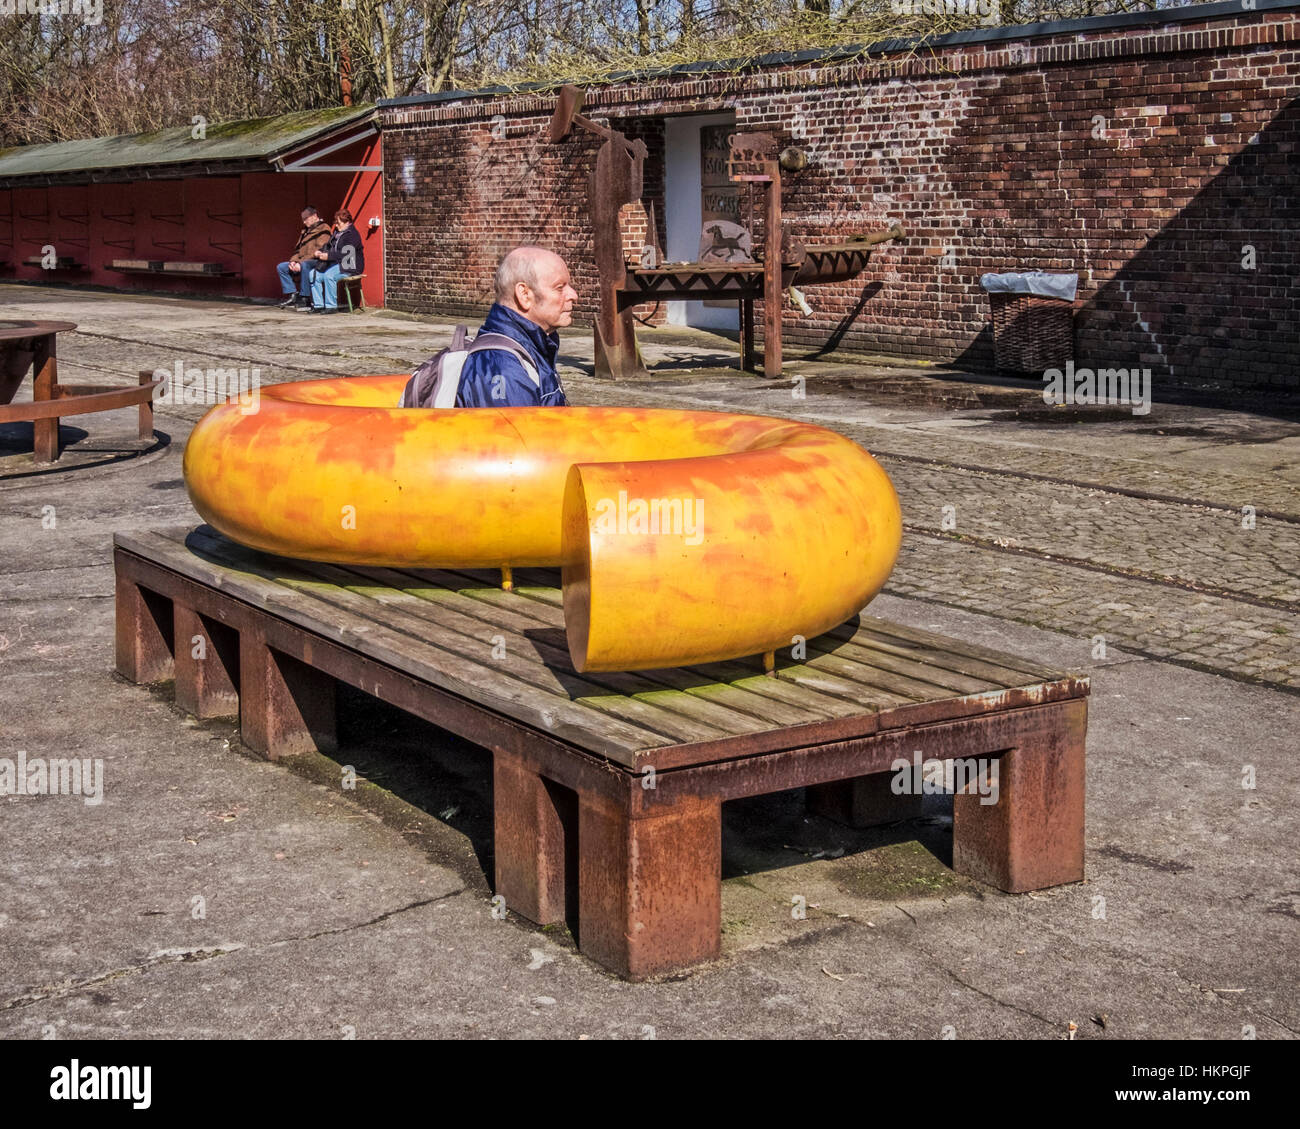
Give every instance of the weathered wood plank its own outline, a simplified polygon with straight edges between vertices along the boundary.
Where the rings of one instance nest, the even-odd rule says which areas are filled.
[[[953,655],[952,665],[944,661],[947,653],[937,648],[929,648],[930,662],[905,647],[881,643],[851,622],[806,642],[809,650],[861,663],[874,671],[904,676],[909,683],[886,684],[886,688],[904,693],[900,700],[915,700],[915,695],[923,695],[923,686],[932,686],[929,696],[934,698],[1004,689],[1042,681],[1041,676],[1026,677],[1010,670]],[[556,588],[542,586],[547,579],[559,579],[559,570],[522,569],[514,571],[514,594],[558,609],[562,607],[562,595]],[[494,600],[500,589],[489,583],[493,575],[459,570],[449,570],[438,577],[446,583],[455,583],[458,577],[484,584],[474,593],[487,600]],[[734,685],[736,677],[749,677],[750,672],[740,675],[740,664],[730,664],[737,675],[727,679],[720,670],[715,677]],[[781,666],[781,673],[787,680],[795,677],[788,666]],[[780,686],[783,679],[762,679],[770,685]],[[800,718],[788,717],[782,720],[784,724],[797,724]]]
[[[579,747],[625,763],[635,763],[636,750],[662,746],[669,741],[656,733],[559,698],[551,698],[542,706],[523,684],[493,672],[467,665],[462,658],[431,646],[420,649],[411,646],[411,640],[377,623],[335,616],[332,621],[320,617],[320,604],[302,593],[246,571],[160,535],[117,535],[114,540],[119,546],[161,566],[261,608],[315,634],[338,641],[379,662],[402,669],[434,685],[557,736]]]
[[[697,740],[710,736],[725,736],[737,730],[706,724],[698,718],[687,720],[639,699],[610,691],[573,671],[565,650],[563,666],[549,666],[538,658],[533,641],[496,632],[501,638],[500,657],[493,656],[493,636],[460,631],[436,615],[413,619],[409,605],[400,609],[340,585],[340,581],[356,580],[346,569],[318,562],[298,562],[275,558],[193,533],[189,542],[220,552],[222,558],[301,592],[331,608],[381,624],[420,645],[431,645],[463,659],[467,668],[478,667],[488,672],[500,671],[545,694],[536,701],[542,712],[550,711],[549,697],[578,702],[658,734],[662,739]]]
[[[829,712],[805,708],[777,713],[780,705],[765,705],[764,713],[732,709],[733,700],[708,701],[711,689],[728,689],[701,675],[682,683],[687,692],[665,696],[663,692],[672,685],[656,672],[586,672],[580,677],[610,692],[627,696],[702,724],[723,726],[728,732],[750,732],[762,727],[764,722],[779,725],[831,716]],[[412,614],[443,620],[464,610],[464,618],[485,627],[507,628],[523,635],[543,663],[569,671],[573,669],[562,627],[517,611],[518,600],[503,592],[502,604],[496,605],[454,592],[423,586],[391,587],[367,592],[379,600],[393,599],[392,593],[421,600],[433,611],[411,606]],[[385,570],[365,569],[356,571],[381,579]],[[409,583],[409,578],[397,577],[397,581]]]
[[[1026,674],[1035,681],[1068,677],[1068,673],[1055,668],[1033,664],[1022,658],[975,644],[956,640],[919,629],[911,628],[873,616],[863,615],[861,619],[864,625],[869,625],[871,630],[893,637],[905,643],[914,643],[924,648],[931,648],[948,655],[960,655],[976,658]]]
[[[821,685],[822,679],[809,677],[804,667],[797,686],[789,675],[794,666],[782,667],[782,678],[769,678],[764,675],[760,658],[756,656],[752,661],[736,660],[678,668],[711,682],[722,683],[830,717],[848,716],[861,711],[863,707],[851,685],[847,683],[840,687],[841,692],[848,690],[851,700],[826,691]],[[548,578],[559,584],[560,570],[522,569],[515,572],[514,593],[520,596],[562,609],[562,594],[557,588],[542,586]],[[797,724],[799,719],[789,718],[784,724]],[[649,672],[656,676],[662,672]]]
[[[798,724],[832,715],[803,705],[793,705],[768,698],[720,680],[710,680],[686,668],[666,668],[636,673],[649,684],[645,692],[666,703],[679,700],[663,696],[664,691],[680,692],[707,703],[710,709],[725,708],[734,715],[731,721],[737,732],[754,731],[765,726]],[[515,591],[507,593],[497,588],[475,588],[464,593],[493,608],[511,608],[525,615],[533,615],[540,625],[560,630],[565,626],[560,600],[528,598],[528,593],[540,590],[515,587]],[[440,579],[452,585],[467,575],[458,571],[420,570],[428,580]],[[595,678],[601,677],[593,673],[585,676]],[[746,669],[745,677],[755,673]],[[547,589],[547,594],[560,595]]]
[[[432,639],[450,638],[443,633],[453,631],[471,647],[474,643],[490,647],[490,631],[502,635],[507,657],[499,661],[502,668],[520,672],[520,676],[594,708],[623,714],[630,720],[677,739],[693,739],[694,734],[711,733],[718,735],[734,732],[734,728],[718,727],[695,712],[674,711],[635,696],[648,685],[627,675],[579,675],[573,670],[564,641],[548,642],[543,637],[523,635],[523,629],[534,627],[536,620],[507,613],[493,619],[479,618],[460,610],[457,602],[479,606],[472,600],[444,590],[441,598],[420,596],[413,590],[372,582],[352,570],[337,569],[336,576],[339,586],[392,611],[411,633],[433,632]]]
[[[808,642],[809,650],[834,655],[840,658],[855,661],[874,671],[901,676],[911,682],[932,688],[929,693],[931,698],[946,697],[954,693],[966,694],[1007,688],[1003,683],[979,679],[920,662],[908,656],[900,656],[870,645],[870,640],[846,641],[822,636]]]
[[[1046,676],[1057,677],[1058,673],[1041,670],[1018,669],[967,654],[960,646],[927,646],[918,641],[907,642],[874,626],[879,620],[865,617],[855,631],[849,623],[826,633],[837,638],[868,645],[874,650],[926,663],[937,669],[975,677],[1005,687],[1019,686],[1042,680]]]

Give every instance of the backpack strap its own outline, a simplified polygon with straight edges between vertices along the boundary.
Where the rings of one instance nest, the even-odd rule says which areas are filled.
[[[530,379],[540,392],[541,381],[539,372],[530,354],[521,344],[512,338],[503,334],[487,332],[479,334],[466,351],[466,355],[489,350],[503,350],[512,353],[520,362]]]
[[[464,364],[470,354],[494,350],[508,351],[516,358],[540,394],[541,378],[532,356],[520,343],[503,334],[481,333],[470,345],[466,345],[466,326],[460,325],[454,329],[452,344],[419,366],[405,386],[400,402],[401,407],[454,408]]]

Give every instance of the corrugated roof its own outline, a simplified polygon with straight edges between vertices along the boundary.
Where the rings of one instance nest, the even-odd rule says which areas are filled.
[[[182,126],[145,133],[0,149],[0,180],[29,176],[60,176],[104,170],[192,164],[266,161],[347,124],[373,115],[373,105],[302,111],[273,117],[207,125],[203,140],[192,137],[192,126]]]

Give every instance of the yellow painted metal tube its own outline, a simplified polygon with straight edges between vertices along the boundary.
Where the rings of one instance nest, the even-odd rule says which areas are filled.
[[[261,390],[256,412],[234,402],[211,409],[195,427],[184,454],[185,478],[195,507],[205,520],[235,541],[276,554],[322,561],[408,568],[563,566],[565,625],[577,670],[638,670],[719,660],[790,647],[798,635],[809,639],[853,616],[881,589],[899,553],[901,522],[896,493],[879,464],[852,441],[824,428],[770,417],[675,410],[582,407],[437,410],[395,408],[405,374],[293,383]]]

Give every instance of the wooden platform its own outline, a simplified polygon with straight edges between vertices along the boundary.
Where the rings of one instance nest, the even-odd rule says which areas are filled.
[[[347,568],[275,558],[237,546],[207,527],[116,536],[117,670],[133,682],[175,679],[177,703],[198,716],[238,715],[244,743],[270,757],[334,745],[334,680],[343,681],[490,749],[494,758],[496,887],[510,909],[542,924],[569,917],[583,953],[635,979],[717,956],[720,944],[721,802],[805,786],[814,810],[861,826],[915,815],[922,797],[891,792],[894,760],[988,758],[997,766],[998,802],[983,804],[975,786],[954,797],[954,869],[1006,890],[1025,891],[1082,879],[1086,679],[868,616],[808,642],[802,662],[778,652],[777,678],[763,676],[760,659],[638,673],[576,674],[568,659],[557,570],[515,570],[515,591],[501,591],[497,572]]]

